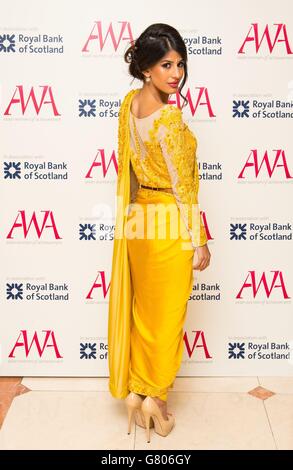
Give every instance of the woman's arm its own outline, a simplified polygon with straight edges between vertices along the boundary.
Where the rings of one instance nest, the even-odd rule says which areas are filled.
[[[196,154],[194,155],[195,161],[194,160],[195,167],[191,168],[190,161],[187,161],[185,157],[187,150],[185,141],[184,130],[185,124],[182,118],[182,111],[178,108],[174,106],[170,106],[161,123],[158,129],[158,137],[163,155],[168,169],[174,195],[176,199],[183,220],[191,237],[193,248],[206,245],[207,241],[207,237],[204,225],[201,219],[198,198],[199,181]]]

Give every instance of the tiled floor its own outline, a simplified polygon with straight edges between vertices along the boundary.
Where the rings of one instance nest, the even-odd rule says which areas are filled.
[[[293,378],[277,377],[233,377],[177,378],[173,389],[169,396],[169,408],[176,416],[176,426],[168,436],[164,438],[151,431],[151,443],[146,443],[145,432],[141,427],[134,427],[131,434],[127,435],[127,418],[123,401],[113,399],[108,391],[108,378],[14,378],[2,377],[0,383],[0,449],[126,449],[264,449],[293,449]]]

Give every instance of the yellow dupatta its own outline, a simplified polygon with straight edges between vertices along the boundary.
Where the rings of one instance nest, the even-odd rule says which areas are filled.
[[[134,89],[127,93],[121,105],[119,114],[118,127],[118,174],[116,195],[117,197],[116,218],[113,253],[112,260],[112,269],[109,298],[108,321],[108,355],[109,377],[109,389],[113,397],[122,399],[126,397],[128,393],[128,378],[130,358],[130,333],[131,325],[133,293],[130,270],[127,247],[127,240],[124,234],[124,229],[127,219],[127,208],[130,202],[131,183],[130,166],[130,138],[129,115],[132,99],[139,89]]]

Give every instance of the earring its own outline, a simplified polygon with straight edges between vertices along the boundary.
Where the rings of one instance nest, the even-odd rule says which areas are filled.
[[[152,77],[146,77],[146,82],[150,82],[151,78]]]

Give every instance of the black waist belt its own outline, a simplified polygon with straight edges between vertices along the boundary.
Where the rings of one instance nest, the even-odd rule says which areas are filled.
[[[148,189],[156,190],[160,190],[171,189],[173,188],[163,188],[151,187],[140,184],[140,187]]]

